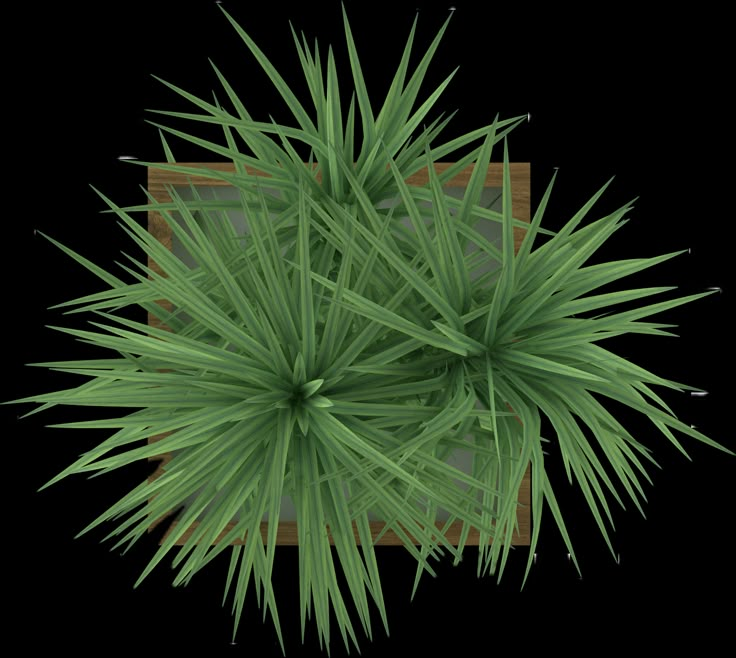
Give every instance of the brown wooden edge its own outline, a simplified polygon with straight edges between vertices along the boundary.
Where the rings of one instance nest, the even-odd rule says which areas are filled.
[[[156,203],[172,202],[168,186],[230,186],[229,182],[205,176],[198,176],[148,167],[148,191]],[[514,218],[530,222],[530,163],[509,163]],[[519,490],[518,527],[512,538],[512,545],[526,546],[531,543],[531,509],[530,470],[526,471]],[[172,231],[159,212],[148,211],[148,229],[167,249],[172,250]],[[278,526],[276,545],[298,545],[297,525],[295,521],[281,521]],[[502,187],[503,165],[499,163],[490,163],[485,183],[486,187]],[[176,163],[180,166],[235,173],[235,166],[231,163]],[[459,187],[467,186],[475,165],[470,165],[451,179],[446,185]],[[151,457],[148,461],[160,461],[158,468],[149,478],[150,483],[164,473],[163,468],[173,456],[169,452],[156,457]],[[424,168],[406,179],[407,184],[421,186],[429,183],[428,170]],[[453,545],[459,544],[462,528],[461,522],[454,522],[444,534]],[[402,539],[392,531],[388,531],[378,540],[377,545],[403,545]],[[175,545],[183,545],[199,524],[194,521]],[[384,522],[370,522],[371,535],[375,540],[384,527]],[[517,252],[525,232],[523,228],[514,227],[515,248]],[[478,530],[471,530],[465,545],[478,545],[480,537]],[[166,329],[156,317],[149,313],[148,325]],[[442,173],[454,163],[435,163],[435,172]],[[147,265],[156,273],[163,274],[162,269],[150,258]],[[235,526],[233,521],[213,543],[218,543]],[[152,522],[149,532],[171,515],[170,513]],[[268,523],[264,521],[261,525],[261,533],[266,543]],[[171,310],[171,304],[165,300],[158,300],[159,305]],[[248,167],[248,174],[268,175]],[[177,522],[173,522],[161,541],[176,527]],[[149,438],[149,443],[163,439],[166,435]],[[360,544],[360,538],[354,525],[355,541]],[[438,522],[438,528],[442,528],[444,523]],[[242,544],[239,539],[232,544]]]

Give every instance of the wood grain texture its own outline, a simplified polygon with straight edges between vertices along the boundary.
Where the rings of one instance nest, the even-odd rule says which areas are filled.
[[[513,534],[512,545],[519,546],[528,546],[530,542],[530,516],[528,512],[530,499],[529,478],[527,473],[520,490],[519,502],[527,508],[521,508],[517,515],[519,523],[518,531]],[[278,527],[276,545],[298,546],[298,536],[297,525],[295,521],[281,521]],[[369,522],[372,539],[376,545],[400,546],[404,545],[403,540],[390,529],[377,542],[375,541],[384,528],[384,522]],[[450,543],[457,546],[459,542],[463,525],[459,522],[454,522],[444,533]],[[199,525],[195,521],[175,543],[175,545],[183,545]],[[466,545],[471,546],[479,545],[479,532],[473,528],[469,533]],[[230,523],[212,544],[217,544],[235,527],[235,523]],[[260,529],[264,544],[267,544],[268,530],[268,522],[262,522]],[[173,521],[160,541],[163,542],[174,530],[177,526],[177,522]],[[353,524],[354,536],[357,544],[361,543],[357,527]],[[234,545],[245,544],[240,539],[230,543]],[[152,527],[164,521],[167,517],[163,517],[155,522]],[[441,521],[435,524],[440,531],[444,526]],[[333,537],[329,535],[330,544],[334,545]],[[413,542],[419,546],[418,541]]]
[[[153,212],[148,212],[148,229],[151,234],[168,249],[172,251],[172,232],[170,227],[159,213]],[[158,319],[153,313],[148,312],[148,324],[153,327],[168,330],[170,329]],[[147,266],[157,274],[164,275],[164,273],[160,267],[154,260],[149,257]],[[156,300],[157,304],[167,311],[171,312],[173,308],[172,304],[167,300]],[[170,197],[167,191],[165,194],[169,201]]]
[[[173,172],[149,166],[148,173],[148,190],[154,200],[160,203],[171,202],[168,186],[230,186],[228,181],[211,177]],[[530,163],[510,163],[513,217],[528,223],[530,219]],[[528,468],[519,491],[518,528],[512,539],[512,545],[529,545],[531,538],[531,513],[530,472]],[[148,229],[167,249],[172,250],[172,236],[171,229],[161,215],[153,210],[148,212]],[[281,521],[277,533],[277,545],[298,545],[296,522]],[[485,187],[502,187],[503,166],[499,163],[493,163],[488,166]],[[176,163],[181,166],[233,173],[236,169],[232,163]],[[446,185],[457,187],[466,187],[475,166],[470,165],[453,177]],[[429,183],[428,169],[424,168],[406,179],[407,184],[419,186]],[[160,462],[156,471],[148,478],[151,482],[164,473],[163,469],[172,456],[169,452],[148,460]],[[378,545],[403,545],[402,539],[392,531],[388,531],[377,541]],[[448,539],[456,546],[459,541],[462,525],[456,522],[445,532]],[[515,248],[517,252],[525,233],[525,229],[514,227]],[[182,545],[198,526],[195,521],[175,544]],[[383,522],[370,522],[373,540],[377,537],[383,528]],[[466,545],[479,545],[479,531],[470,531]],[[149,313],[149,326],[167,329],[154,315]],[[448,169],[453,163],[435,163],[435,171],[440,174]],[[150,523],[149,532],[172,515],[168,514]],[[159,266],[149,257],[148,265],[156,273],[163,274]],[[166,299],[156,302],[168,311],[173,307]],[[264,521],[261,525],[261,534],[266,542],[268,524]],[[163,542],[176,526],[175,520],[160,541]],[[218,543],[235,524],[228,526],[214,543]],[[247,168],[248,174],[268,175],[251,168]],[[149,438],[150,443],[163,439],[166,435]],[[361,542],[354,527],[356,542]]]
[[[531,505],[530,474],[528,469],[520,486],[518,499],[520,506],[517,513],[518,527],[512,538],[512,545],[521,546],[526,546],[530,545],[531,534],[530,509]],[[298,545],[297,525],[295,521],[281,521],[278,527],[276,545]],[[462,529],[461,522],[455,522],[445,531],[445,535],[453,545],[458,546]],[[389,530],[378,540],[377,545],[385,545],[398,546],[403,545],[403,540],[393,531]],[[197,521],[191,523],[189,527],[174,544],[181,546],[186,542],[199,525]],[[372,538],[374,542],[384,528],[384,522],[369,522]],[[479,532],[474,529],[469,532],[466,545],[477,546],[480,539]],[[235,522],[229,524],[213,543],[218,544],[235,525]],[[172,514],[167,514],[154,521],[149,528],[150,531],[169,518]],[[268,529],[268,522],[263,522],[260,528],[264,543],[267,543]],[[161,539],[162,543],[177,527],[177,522],[173,521]],[[358,531],[354,523],[353,529],[356,542],[361,543]],[[164,473],[161,469],[149,479],[154,479]],[[241,540],[235,540],[232,545],[244,544]],[[436,526],[441,529],[444,524],[439,521]],[[329,543],[334,544],[331,535]]]
[[[152,167],[148,168],[148,190],[157,202],[170,202],[171,198],[167,190],[167,186],[229,186],[230,182],[220,179],[168,171]],[[528,223],[530,219],[530,163],[509,163],[512,193],[512,204],[514,217]],[[170,248],[171,236],[170,229],[158,213],[153,212],[149,214],[149,229],[162,237],[162,242]],[[233,163],[177,163],[177,165],[194,169],[203,168],[226,173],[236,173]],[[491,163],[488,167],[485,183],[485,187],[502,187],[503,167],[500,163]],[[457,187],[466,187],[476,165],[470,165],[453,177],[446,185]],[[426,167],[406,179],[407,184],[421,186],[428,184],[429,180],[428,171]],[[447,170],[453,163],[435,163],[435,171],[439,174]],[[517,250],[525,230],[516,227],[515,232]],[[267,174],[246,166],[247,173],[271,177]],[[316,179],[320,181],[321,177],[318,171]]]

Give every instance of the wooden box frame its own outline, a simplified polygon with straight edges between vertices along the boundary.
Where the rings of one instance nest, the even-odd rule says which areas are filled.
[[[171,186],[229,187],[228,181],[148,167],[148,190],[155,202],[164,203],[173,201],[167,189]],[[528,223],[530,219],[530,163],[510,163],[513,216]],[[512,545],[529,546],[531,541],[530,472],[528,468],[519,491],[518,530],[513,534]],[[161,215],[154,211],[148,211],[148,229],[167,249],[172,250],[172,231]],[[277,534],[277,545],[298,545],[296,521],[280,521]],[[484,187],[502,188],[503,165],[499,163],[490,163],[488,169]],[[230,173],[236,173],[233,163],[176,163],[184,167],[203,168]],[[447,186],[466,187],[475,166],[471,164],[446,183]],[[425,167],[405,180],[410,185],[423,186],[429,182],[428,171]],[[444,535],[455,545],[459,543],[462,527],[462,523],[455,521]],[[388,531],[375,544],[380,545],[403,545],[402,540],[392,531]],[[160,462],[158,469],[148,478],[152,481],[163,473],[163,467],[171,458],[171,454],[167,453],[149,459]],[[514,227],[515,248],[517,252],[525,233],[524,228]],[[384,522],[370,522],[372,537],[376,539],[384,527]],[[469,534],[465,545],[479,545],[479,531],[473,530]],[[196,520],[175,544],[183,545],[197,526]],[[454,163],[435,163],[436,173],[442,173]],[[162,327],[160,321],[150,313],[148,319],[150,326]],[[150,258],[148,266],[158,273],[162,273],[161,268]],[[266,543],[268,523],[263,521],[260,529]],[[168,515],[152,522],[149,531],[166,519]],[[219,542],[234,524],[230,524],[215,542]],[[174,521],[161,541],[171,532],[178,522]],[[248,173],[269,176],[248,167]],[[357,528],[354,527],[356,542],[360,543]],[[161,435],[148,440],[152,442],[165,437]],[[162,306],[171,307],[166,301],[161,301]],[[439,521],[437,525],[441,527],[444,522]],[[236,540],[233,544],[242,543]]]

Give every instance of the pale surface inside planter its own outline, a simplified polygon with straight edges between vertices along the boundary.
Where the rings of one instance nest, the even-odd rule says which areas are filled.
[[[197,191],[201,198],[234,201],[239,200],[238,191],[235,187],[198,186]],[[483,236],[493,244],[500,248],[502,232],[500,222],[482,221],[475,227]],[[448,463],[468,474],[472,472],[472,451],[456,450],[447,459]],[[501,213],[501,188],[485,187],[481,197],[480,205]],[[248,235],[247,221],[242,211],[233,210],[225,212],[239,235]],[[172,252],[190,267],[195,267],[196,263],[183,246],[180,240],[174,235],[172,239]],[[296,511],[289,496],[283,496],[281,505],[280,522],[296,521]],[[500,266],[498,262],[488,257],[483,264],[471,273],[471,279],[475,279],[491,269]],[[445,186],[444,190],[447,194],[456,198],[462,198],[465,191],[464,187]],[[193,196],[191,190],[185,187],[177,187],[176,190],[183,200],[191,200]],[[440,510],[437,515],[439,521],[446,521],[449,515],[446,510]],[[377,205],[381,208],[389,208],[393,202],[389,200]],[[400,221],[411,230],[411,225],[407,216]],[[466,254],[476,251],[475,245],[469,245]],[[382,520],[374,515],[369,513],[370,520]],[[195,495],[187,499],[187,503],[195,499]],[[266,188],[265,192],[274,193]],[[427,208],[432,204],[426,203]],[[263,519],[267,520],[268,514]]]

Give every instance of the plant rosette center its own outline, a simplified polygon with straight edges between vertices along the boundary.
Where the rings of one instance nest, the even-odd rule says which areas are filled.
[[[300,352],[296,357],[291,381],[286,383],[286,392],[274,404],[274,408],[288,408],[293,411],[302,433],[306,436],[309,428],[309,410],[333,406],[332,401],[317,392],[325,390],[325,380],[321,378],[307,379],[305,363],[302,355]]]
[[[287,396],[275,406],[282,408],[291,407],[295,409],[302,407],[311,407],[330,406],[323,403],[328,399],[323,396],[315,394],[319,391],[324,382],[324,379],[315,379],[301,385],[295,386]]]

